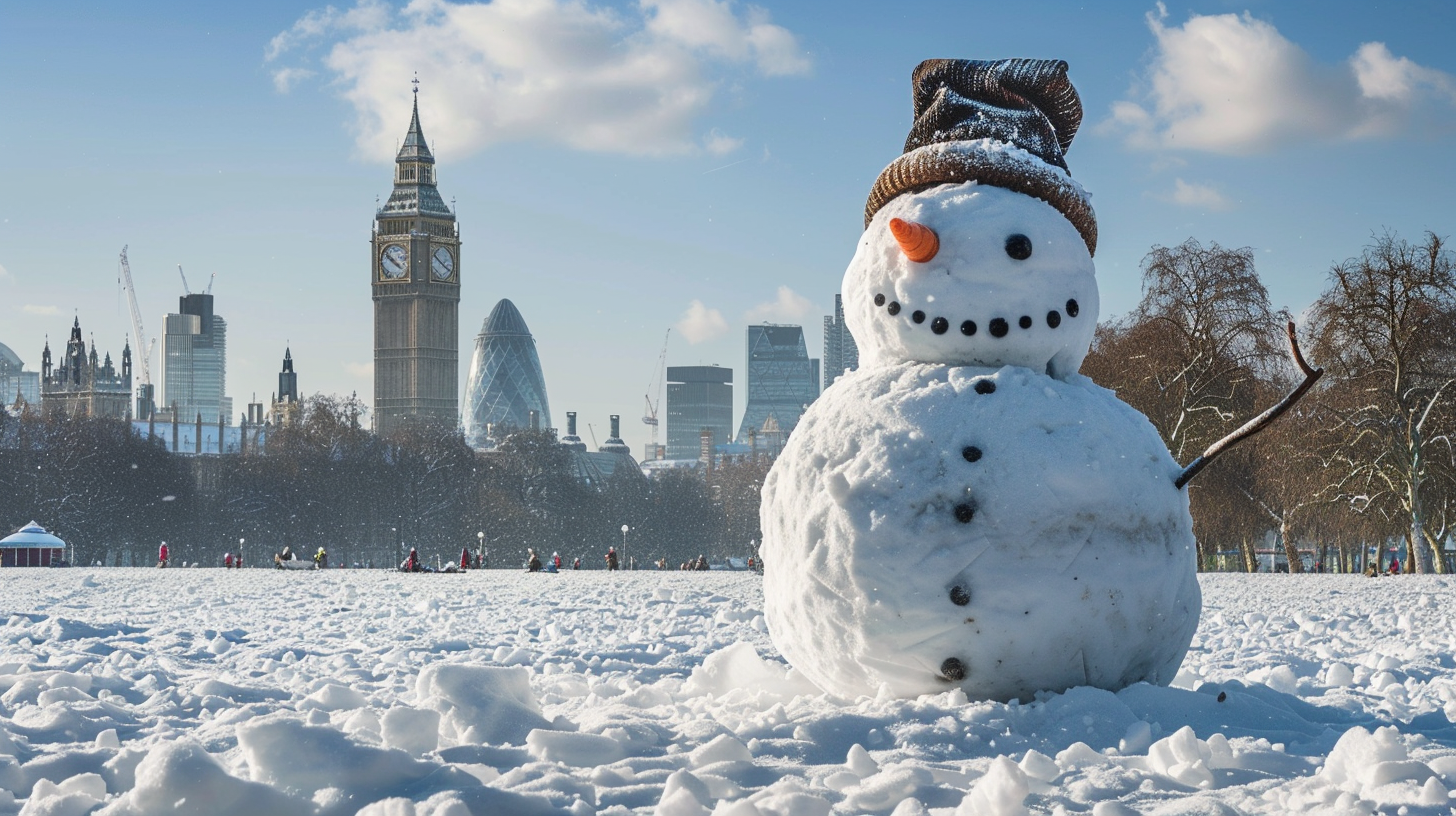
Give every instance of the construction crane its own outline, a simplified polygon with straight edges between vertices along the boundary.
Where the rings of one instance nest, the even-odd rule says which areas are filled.
[[[178,264],[177,266],[184,288],[184,294],[191,295],[192,293],[181,264]]]
[[[127,246],[124,246],[120,254],[119,262],[129,300],[138,356],[137,360],[141,376],[141,383],[138,390],[138,419],[144,413],[149,415],[154,409],[154,387],[151,380],[149,362],[154,340],[147,340],[144,332],[141,314],[138,304],[127,255]]]
[[[642,418],[643,423],[651,427],[651,454],[655,459],[658,446],[658,437],[659,425],[658,412],[661,402],[661,390],[664,385],[666,356],[671,328],[665,334],[664,341],[657,365],[654,370],[653,378],[649,383],[644,397],[646,413]],[[655,402],[651,396],[656,392],[658,398]]]

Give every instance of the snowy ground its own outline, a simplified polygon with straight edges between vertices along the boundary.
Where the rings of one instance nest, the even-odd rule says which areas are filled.
[[[969,703],[957,692],[911,700],[828,699],[782,665],[762,626],[760,578],[719,572],[418,575],[352,571],[306,572],[126,569],[4,570],[0,606],[11,614],[0,632],[0,814],[325,814],[420,815],[573,813],[747,816],[1062,813],[1124,814],[1335,813],[1447,814],[1456,802],[1456,663],[1455,581],[1435,577],[1205,576],[1203,623],[1176,688],[1135,687],[1116,694],[1083,688],[1018,705]]]

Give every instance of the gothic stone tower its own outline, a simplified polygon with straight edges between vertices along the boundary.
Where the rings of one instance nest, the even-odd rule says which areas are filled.
[[[407,420],[420,420],[452,427],[458,424],[458,305],[460,298],[459,235],[454,213],[445,205],[436,187],[434,158],[421,131],[416,97],[410,127],[397,156],[393,193],[377,214],[372,237],[371,287],[374,304],[374,428],[383,434]]]

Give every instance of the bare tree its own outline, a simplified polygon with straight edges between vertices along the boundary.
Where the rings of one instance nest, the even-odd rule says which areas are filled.
[[[1429,232],[1419,245],[1389,233],[1377,235],[1359,256],[1332,267],[1328,287],[1311,309],[1311,331],[1317,356],[1336,376],[1330,401],[1340,424],[1340,439],[1333,452],[1344,473],[1337,490],[1360,511],[1401,515],[1405,519],[1408,561],[1417,571],[1444,570],[1440,541],[1428,526],[1432,506],[1443,506],[1441,496],[1450,494],[1449,468],[1435,467],[1434,456],[1450,460],[1456,401],[1456,275],[1451,254],[1443,239]]]
[[[1272,378],[1282,357],[1280,341],[1287,315],[1270,307],[1267,291],[1257,276],[1252,249],[1226,249],[1213,242],[1206,247],[1192,237],[1176,247],[1155,246],[1143,259],[1143,297],[1137,308],[1121,320],[1100,325],[1083,372],[1150,418],[1177,461],[1187,463],[1243,421],[1259,412],[1271,390],[1260,383]],[[1215,523],[1212,517],[1230,506],[1248,502],[1247,491],[1237,477],[1218,475],[1205,478],[1190,494],[1196,520],[1200,520],[1200,564],[1210,564],[1214,554],[1206,537],[1228,536],[1250,541],[1246,526]],[[1227,462],[1248,462],[1247,454]]]

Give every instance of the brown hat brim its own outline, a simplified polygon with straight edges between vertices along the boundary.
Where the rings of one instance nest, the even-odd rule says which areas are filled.
[[[1011,190],[1040,199],[1060,211],[1080,233],[1091,255],[1095,255],[1097,236],[1096,218],[1086,191],[1064,171],[1015,146],[989,139],[928,144],[901,155],[882,171],[870,193],[865,210],[865,227],[881,208],[897,195],[921,191],[937,185],[974,181]]]

